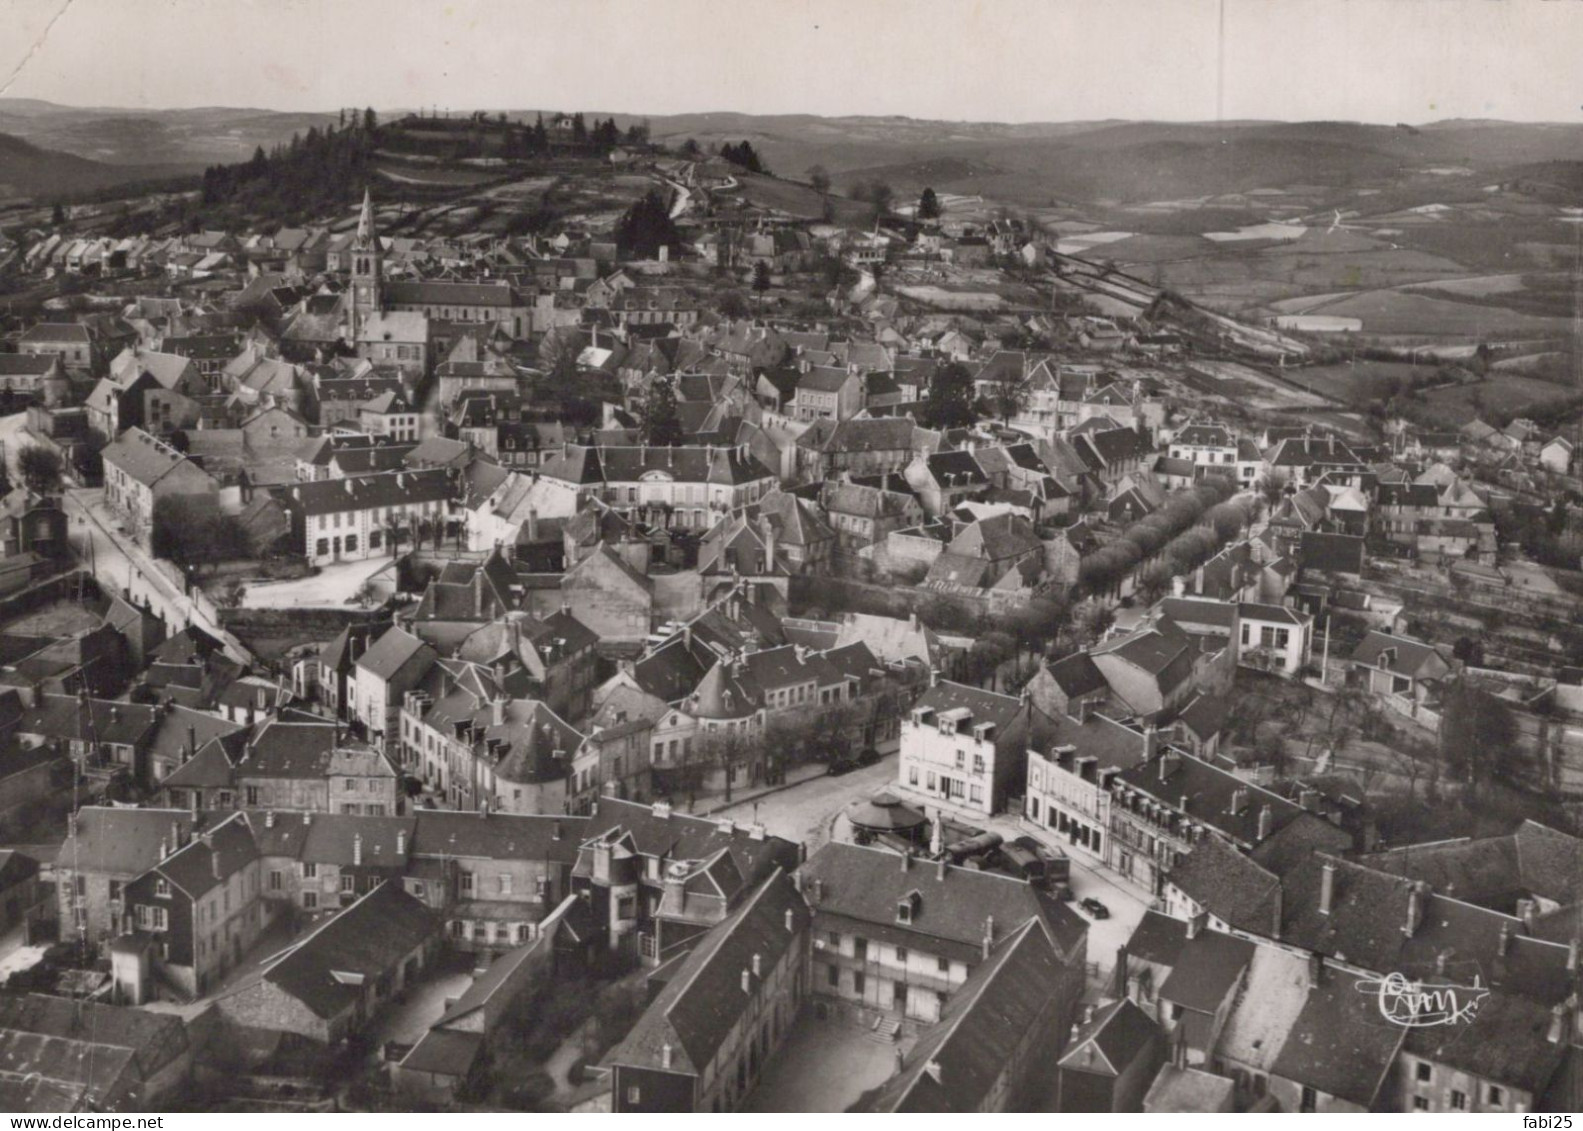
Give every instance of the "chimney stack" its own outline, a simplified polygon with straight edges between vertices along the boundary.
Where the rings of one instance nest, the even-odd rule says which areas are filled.
[[[1327,860],[1322,866],[1319,912],[1325,915],[1330,914],[1333,906],[1336,868],[1335,864]]]
[[[668,1042],[663,1042],[661,1049],[661,1062],[662,1068],[667,1070],[671,1069],[673,1061],[673,1050],[672,1045]]]
[[[1511,922],[1505,922],[1502,924],[1498,946],[1498,954],[1503,957],[1508,953],[1510,946],[1513,932]]]
[[[1246,807],[1248,798],[1248,792],[1246,787],[1239,786],[1233,792],[1230,805],[1231,813],[1236,814],[1242,813]]]
[[[900,856],[900,863],[901,871],[905,874],[910,870],[911,856],[911,851],[904,851]]]
[[[1547,1041],[1552,1044],[1561,1044],[1565,1035],[1565,1024],[1566,1006],[1562,1003],[1558,1003],[1551,1008],[1551,1018],[1547,1034]]]
[[[741,970],[740,983],[742,992],[746,994],[751,992],[751,973],[749,969],[745,968]]]
[[[396,852],[398,855],[405,855],[407,850],[407,835],[405,829],[398,829],[396,836]]]
[[[1577,973],[1579,965],[1580,939],[1575,936],[1569,941],[1567,955],[1566,968],[1569,973]]]
[[[361,866],[363,862],[363,842],[361,834],[359,833],[354,835],[353,844],[353,860],[354,866]]]
[[[794,931],[795,927],[795,919],[793,909],[789,907],[784,911],[784,920],[785,930],[789,933]]]
[[[1261,843],[1270,837],[1273,816],[1271,805],[1265,804],[1260,810],[1258,819],[1257,834],[1258,839]]]
[[[993,916],[986,917],[982,947],[982,952],[983,958],[987,959],[990,955],[994,940],[995,921]]]
[[[751,961],[751,967],[753,975],[760,978],[763,976],[762,963],[762,956],[758,953],[753,953]]]

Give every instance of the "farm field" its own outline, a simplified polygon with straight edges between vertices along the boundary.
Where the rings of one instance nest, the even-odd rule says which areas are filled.
[[[1578,395],[1579,389],[1500,371],[1479,383],[1434,390],[1426,395],[1428,403],[1445,413],[1447,423],[1464,423],[1476,414],[1480,405],[1497,406],[1504,412],[1519,414],[1541,405]]]
[[[454,167],[428,167],[407,163],[381,162],[375,165],[375,172],[388,179],[406,184],[461,188],[485,185],[500,178],[501,174],[499,170],[477,169]]]
[[[1364,334],[1482,337],[1494,334],[1556,334],[1569,332],[1570,326],[1564,319],[1527,315],[1497,306],[1460,302],[1392,289],[1360,292],[1321,306],[1309,308],[1308,313],[1362,319]]]
[[[1355,365],[1346,363],[1323,366],[1312,366],[1288,369],[1284,375],[1291,382],[1318,393],[1350,404],[1365,405],[1382,396],[1388,381],[1397,380],[1404,384],[1434,371],[1432,366],[1415,366],[1409,363],[1360,360]]]

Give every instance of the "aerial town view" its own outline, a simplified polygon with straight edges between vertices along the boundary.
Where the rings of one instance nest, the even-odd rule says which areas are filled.
[[[635,1112],[1510,1113],[1510,1128],[1566,1128],[1583,1103],[1583,104],[1583,5],[1523,0],[871,0],[455,0],[9,0],[0,63],[0,1110],[66,1127],[182,1127],[212,1113],[606,1114]]]

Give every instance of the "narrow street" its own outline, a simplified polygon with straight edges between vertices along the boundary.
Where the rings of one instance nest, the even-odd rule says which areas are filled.
[[[153,565],[152,559],[128,536],[118,530],[115,519],[104,506],[102,489],[67,489],[62,500],[70,522],[70,539],[74,552],[106,589],[127,594],[132,600],[146,600],[173,634],[193,623],[223,642],[232,658],[244,663],[251,658],[244,647],[222,627],[212,621]]]

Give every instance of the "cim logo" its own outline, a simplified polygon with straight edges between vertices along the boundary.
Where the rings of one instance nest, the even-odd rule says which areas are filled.
[[[1451,1025],[1470,1022],[1489,991],[1486,987],[1443,984],[1427,984],[1410,980],[1400,973],[1392,973],[1381,979],[1360,979],[1355,984],[1359,992],[1376,998],[1380,1013],[1388,1022],[1409,1028]]]

